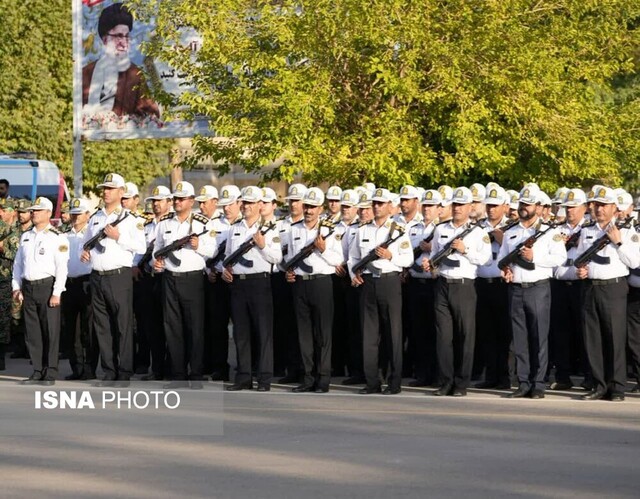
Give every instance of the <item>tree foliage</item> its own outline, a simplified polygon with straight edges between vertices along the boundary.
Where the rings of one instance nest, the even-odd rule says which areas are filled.
[[[67,180],[71,185],[73,154],[72,125],[73,110],[72,93],[72,29],[71,2],[67,0],[26,0],[12,3],[0,9],[0,30],[3,41],[0,45],[0,152],[35,151],[39,158],[53,161],[61,168]],[[171,141],[123,141],[108,143],[84,143],[84,178],[85,192],[92,189],[110,171],[119,171],[129,180],[142,184],[166,172]]]
[[[196,139],[194,162],[208,155],[225,171],[233,163],[258,173],[277,159],[283,164],[269,175],[289,179],[299,172],[312,182],[326,180],[356,185],[365,178],[394,187],[407,182],[430,185],[447,182],[454,184],[492,179],[514,186],[534,179],[550,190],[559,184],[587,184],[595,180],[616,184],[626,172],[633,176],[639,156],[637,60],[639,41],[640,3],[632,0],[374,0],[171,0],[132,0],[139,17],[157,16],[156,39],[146,47],[148,53],[168,61],[188,76],[198,91],[182,95],[178,101],[195,113],[209,116],[216,134],[231,140]],[[180,29],[191,26],[203,35],[203,45],[195,60],[179,42]]]

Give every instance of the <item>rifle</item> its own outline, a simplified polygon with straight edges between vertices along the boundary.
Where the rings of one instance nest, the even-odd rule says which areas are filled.
[[[149,244],[146,250],[146,251],[139,262],[137,266],[141,271],[145,271],[146,269],[147,264],[151,261],[153,249],[154,247],[155,239],[149,243]]]
[[[174,265],[178,266],[181,264],[181,260],[174,255],[174,252],[181,249],[188,243],[190,239],[194,236],[198,237],[208,232],[208,230],[206,229],[199,233],[192,233],[188,235],[176,240],[162,248],[157,251],[154,255],[156,259],[163,258],[168,258]]]
[[[253,262],[243,258],[245,254],[255,246],[255,242],[252,236],[237,248],[233,253],[223,260],[223,267],[233,266],[238,263],[240,263],[244,266],[249,268],[253,267]],[[274,222],[270,222],[265,225],[261,225],[259,229],[262,235],[264,235],[277,226]]]
[[[420,247],[420,243],[413,251],[414,257],[414,261],[420,257],[424,252]],[[428,237],[425,238],[420,242],[429,243],[432,241],[435,234],[435,227],[434,229],[430,234]]]
[[[536,265],[523,259],[520,254],[520,250],[524,247],[530,248],[534,245],[536,241],[550,230],[557,226],[554,224],[549,224],[547,228],[542,231],[538,230],[532,235],[524,241],[520,243],[508,254],[498,262],[498,269],[503,270],[508,266],[514,263],[527,270],[534,270]]]
[[[592,259],[596,263],[606,263],[598,260],[601,258],[605,259],[608,257],[601,257],[596,254],[611,242],[608,235],[606,233],[599,238],[586,250],[574,260],[574,267],[582,267],[589,263]],[[630,227],[633,221],[633,217],[629,217],[624,220],[616,223],[615,226],[619,229]]]
[[[377,247],[387,248],[394,242],[400,238],[405,233],[404,228],[400,226],[395,222],[393,222],[390,227],[389,234],[387,240],[375,248],[374,248],[363,258],[353,266],[352,271],[355,274],[362,270],[371,263],[379,259],[376,253]],[[397,236],[392,237],[393,232],[397,230]]]
[[[490,232],[489,235],[490,241],[492,244],[495,240],[494,230],[500,230],[503,232],[505,232],[513,227],[519,223],[519,220],[510,220],[510,221],[506,223],[503,227],[498,227]]]
[[[477,223],[472,223],[462,232],[456,236],[443,247],[429,262],[431,268],[434,269],[438,268],[443,262],[448,266],[453,266],[456,264],[448,265],[451,261],[447,258],[456,250],[452,247],[453,242],[458,239],[462,239],[472,232],[475,228],[479,227]],[[459,267],[459,261],[458,264]]]
[[[285,272],[299,268],[303,271],[309,274],[313,274],[313,267],[312,267],[303,261],[312,254],[315,249],[315,241],[312,242],[303,247],[297,255],[296,255],[282,267]],[[319,234],[322,227],[328,227],[328,231],[326,235],[321,235],[322,239],[325,240],[335,231],[335,224],[328,219],[327,219],[321,221],[318,229]]]
[[[217,254],[206,262],[206,267],[213,271],[218,263],[223,260],[226,249],[226,245],[227,243],[226,238],[220,245]]]
[[[99,253],[105,253],[105,247],[100,243],[106,237],[105,230],[104,226],[99,232],[86,242],[83,246],[83,250],[89,251],[96,248]],[[122,217],[110,224],[113,227],[117,226],[121,222],[129,216],[129,212],[127,210]]]

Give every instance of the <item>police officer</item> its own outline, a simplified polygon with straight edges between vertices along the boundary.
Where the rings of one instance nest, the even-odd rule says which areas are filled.
[[[429,259],[423,260],[423,268],[427,271],[437,271],[438,275],[434,291],[434,302],[438,360],[442,385],[434,394],[440,396],[450,395],[457,396],[465,396],[471,377],[475,340],[475,326],[476,294],[474,282],[477,274],[477,267],[485,264],[491,260],[491,249],[489,237],[485,230],[475,225],[470,225],[469,216],[471,212],[473,199],[471,191],[465,187],[457,187],[454,192],[452,206],[452,221],[436,226]],[[448,245],[455,251],[433,268],[435,257]]]
[[[30,208],[33,225],[32,229],[22,235],[14,263],[12,285],[14,298],[23,302],[26,332],[26,341],[34,372],[30,377],[23,381],[24,384],[41,384],[49,386],[54,385],[58,371],[59,337],[60,333],[60,298],[65,286],[67,274],[67,263],[69,256],[67,239],[51,226],[50,221],[53,206],[50,200],[40,196]]]
[[[91,266],[88,262],[81,262],[82,245],[86,234],[90,212],[88,200],[76,198],[70,202],[70,228],[64,233],[69,242],[69,253],[68,272],[65,291],[62,296],[62,312],[64,320],[64,326],[63,333],[67,339],[65,343],[69,346],[68,356],[72,373],[64,378],[68,380],[94,379],[98,358],[98,344],[92,324],[92,311],[89,287],[89,281]]]
[[[291,225],[287,242],[289,249],[285,264],[298,255],[303,248],[310,244],[314,245],[314,251],[297,266],[287,271],[286,278],[293,288],[293,303],[296,319],[301,354],[305,372],[303,383],[293,389],[295,393],[314,391],[318,393],[328,393],[331,376],[331,353],[333,314],[333,289],[331,277],[335,272],[335,267],[343,262],[342,248],[339,240],[335,238],[331,228],[322,226],[319,219],[325,197],[319,188],[313,187],[306,191],[302,200],[304,215],[302,220]]]
[[[258,341],[258,356],[257,371],[258,391],[269,391],[273,372],[273,304],[271,290],[271,266],[280,263],[282,256],[279,236],[273,229],[267,230],[268,226],[263,226],[260,219],[260,210],[262,206],[262,190],[255,186],[246,186],[241,193],[243,219],[231,226],[227,236],[225,258],[231,255],[245,242],[253,241],[253,246],[233,264],[229,263],[224,269],[221,277],[230,284],[231,298],[231,310],[238,363],[235,381],[227,390],[235,391],[253,388],[252,373],[252,342],[251,331],[252,327],[256,329]]]
[[[6,225],[6,232],[0,238],[0,371],[5,369],[5,353],[7,345],[10,343],[11,333],[11,328],[12,288],[11,284],[13,263],[17,249],[19,244],[20,234],[17,223],[17,216],[13,199],[0,198],[0,218]]]
[[[188,181],[178,182],[172,194],[174,211],[164,216],[157,225],[154,247],[154,270],[165,274],[163,278],[163,318],[168,350],[171,361],[171,382],[164,386],[168,389],[186,387],[188,379],[192,389],[202,389],[202,365],[204,338],[204,284],[203,277],[206,258],[212,258],[216,248],[216,233],[205,228],[209,219],[198,213],[192,213],[195,197],[194,188]],[[159,256],[158,252],[175,242],[187,237],[185,244],[164,256]]]
[[[594,191],[593,203],[595,224],[582,229],[577,250],[578,256],[590,248],[597,239],[606,235],[609,243],[596,253],[587,265],[578,267],[577,277],[584,280],[582,298],[582,323],[585,341],[585,348],[591,369],[595,390],[581,398],[588,400],[597,400],[607,397],[613,401],[623,401],[626,382],[626,344],[628,277],[630,268],[637,268],[640,264],[640,245],[638,234],[631,228],[619,228],[615,225],[616,197],[612,189],[607,187],[600,187]]]
[[[510,394],[509,398],[519,398],[527,396],[536,399],[544,398],[546,384],[545,379],[548,363],[548,340],[550,317],[550,280],[554,267],[562,264],[566,259],[566,252],[562,235],[555,229],[543,224],[536,213],[539,209],[540,190],[534,183],[524,187],[520,193],[518,214],[520,223],[505,233],[498,258],[498,262],[514,251],[518,250],[518,258],[515,263],[506,267],[502,272],[503,277],[508,284],[508,298],[519,385],[518,389]],[[527,241],[534,235],[538,238],[532,245],[525,245],[518,249],[519,244]]]
[[[59,231],[64,232],[68,230],[71,226],[70,205],[69,201],[65,201],[61,203],[60,212],[60,220],[61,224],[58,228]]]
[[[102,189],[102,198],[104,207],[95,212],[90,219],[84,242],[85,246],[95,235],[102,234],[106,237],[91,249],[83,250],[81,258],[83,262],[91,262],[90,289],[93,311],[93,324],[98,339],[101,361],[104,377],[96,386],[128,386],[130,378],[133,373],[133,287],[131,266],[136,253],[143,254],[146,250],[143,227],[135,217],[121,207],[121,200],[125,187],[124,177],[111,172],[98,187]]]
[[[359,393],[366,394],[381,392],[381,384],[378,374],[378,348],[381,337],[385,344],[390,366],[388,385],[384,390],[384,394],[398,394],[401,390],[402,358],[402,307],[400,274],[403,268],[410,266],[414,260],[410,241],[403,228],[390,219],[391,195],[387,189],[377,188],[372,199],[374,220],[360,228],[349,255],[349,270],[353,286],[363,286],[360,297],[361,323],[363,335],[363,350],[364,368],[367,385]],[[354,267],[369,254],[375,254],[376,259],[359,271],[354,271]]]
[[[334,185],[327,190],[325,198],[326,198],[327,210],[321,214],[321,218],[330,220],[331,222],[338,223],[340,219],[341,215],[341,200],[342,190],[339,186]]]
[[[631,354],[633,367],[637,382],[636,386],[632,389],[632,393],[640,393],[640,267],[630,269],[630,274],[628,279],[629,287],[629,291],[627,305],[627,314],[628,345]],[[636,233],[635,235],[636,239],[640,239],[640,224],[636,224],[635,229]]]

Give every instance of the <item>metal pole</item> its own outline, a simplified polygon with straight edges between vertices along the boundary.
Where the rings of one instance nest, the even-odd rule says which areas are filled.
[[[81,197],[83,190],[83,162],[82,137],[82,55],[81,51],[82,43],[82,29],[81,25],[82,19],[82,11],[81,0],[73,0],[72,7],[73,69],[73,175],[74,197]]]

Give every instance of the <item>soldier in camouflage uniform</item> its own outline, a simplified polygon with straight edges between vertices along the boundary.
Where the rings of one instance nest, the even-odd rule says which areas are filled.
[[[61,205],[61,214],[60,219],[61,223],[58,229],[62,232],[65,232],[71,229],[72,223],[71,225],[70,205],[68,201],[64,201]]]
[[[12,300],[11,285],[13,261],[18,247],[20,235],[17,222],[17,218],[13,199],[2,199],[0,203],[0,218],[2,221],[2,232],[0,235],[0,370],[5,370],[5,352],[11,338],[11,316]]]

